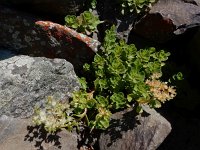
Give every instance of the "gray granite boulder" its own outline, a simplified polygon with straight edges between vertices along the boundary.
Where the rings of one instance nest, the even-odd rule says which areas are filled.
[[[147,107],[144,107],[145,112],[143,114],[139,115],[136,118],[134,113],[131,109],[113,114],[111,121],[111,126],[108,128],[109,129],[100,135],[99,144],[100,150],[155,150],[164,140],[170,132],[171,130],[171,126],[169,122],[160,115],[154,110]]]
[[[55,96],[63,100],[68,100],[69,97],[74,90],[78,90],[80,86],[76,75],[74,72],[73,67],[70,63],[62,59],[49,59],[42,57],[32,57],[20,55],[18,56],[14,53],[1,48],[0,51],[0,150],[31,150],[35,149],[40,150],[78,150],[78,136],[76,132],[71,133],[64,130],[53,134],[48,133],[40,126],[35,126],[32,122],[30,117],[33,113],[33,108],[37,105],[42,107],[45,101],[45,97],[49,95]]]
[[[19,117],[23,118],[30,117],[33,113],[33,107],[36,105],[34,104],[41,105],[45,102],[45,97],[51,95],[58,96],[62,99],[68,99],[70,95],[74,90],[78,90],[80,86],[79,85],[78,80],[73,68],[72,64],[71,64],[65,60],[61,59],[49,59],[41,57],[32,57],[26,56],[20,55],[22,56],[16,56],[5,59],[0,61],[0,116],[5,115],[15,117]],[[1,50],[0,53],[1,56]]]

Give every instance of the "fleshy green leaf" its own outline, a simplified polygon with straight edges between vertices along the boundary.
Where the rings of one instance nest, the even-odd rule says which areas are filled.
[[[87,88],[87,83],[85,78],[84,77],[80,77],[82,78],[79,78],[79,82],[81,85],[82,89],[86,90]]]
[[[67,15],[65,18],[66,25],[75,29],[79,32],[81,32],[87,34],[91,34],[91,32],[94,32],[99,24],[104,22],[102,21],[100,21],[98,17],[93,14],[91,13],[93,12],[88,11],[84,11],[84,12],[79,15],[81,16],[77,16],[77,17],[73,15]],[[92,3],[94,7],[94,3],[95,1],[92,2]]]
[[[108,99],[103,96],[99,95],[101,96],[97,96],[95,97],[97,102],[99,103],[101,107],[107,107],[109,104]]]
[[[115,107],[117,109],[122,108],[125,104],[126,103],[124,95],[122,92],[118,92],[120,93],[114,93],[110,98],[112,102],[112,103]]]

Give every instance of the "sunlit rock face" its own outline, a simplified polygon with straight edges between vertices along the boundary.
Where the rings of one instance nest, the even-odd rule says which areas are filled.
[[[29,117],[33,114],[35,105],[42,106],[46,100],[46,96],[59,96],[58,99],[62,99],[66,100],[70,97],[72,92],[79,89],[79,83],[74,71],[72,64],[71,64],[65,60],[61,59],[49,59],[42,57],[32,57],[20,55],[21,56],[14,56],[0,61],[0,116],[4,115],[23,118]],[[1,56],[1,50],[0,53]]]

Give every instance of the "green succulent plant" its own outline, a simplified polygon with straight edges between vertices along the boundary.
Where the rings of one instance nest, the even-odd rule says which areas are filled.
[[[89,35],[96,30],[98,25],[104,21],[100,21],[98,17],[93,14],[92,12],[88,11],[84,11],[84,12],[80,14],[81,15],[77,17],[73,15],[67,15],[65,18],[66,26],[68,26],[78,31],[79,32]]]
[[[116,36],[114,25],[111,29],[106,31],[106,35],[102,46],[102,50],[95,55],[94,60],[91,64],[85,64],[83,68],[86,76],[89,75],[90,79],[81,78],[80,81],[82,89],[73,93],[72,98],[69,104],[65,106],[54,104],[55,109],[47,109],[46,113],[56,118],[55,120],[59,121],[58,126],[48,126],[45,118],[37,117],[41,115],[41,111],[36,111],[35,123],[40,124],[44,124],[49,131],[54,131],[59,128],[64,127],[71,129],[80,125],[86,125],[92,129],[102,129],[104,130],[109,127],[110,119],[113,112],[130,107],[134,107],[137,112],[141,114],[143,105],[148,105],[152,108],[157,108],[161,107],[161,104],[176,97],[176,92],[173,86],[169,86],[167,82],[162,82],[160,79],[162,75],[162,68],[165,64],[165,62],[170,54],[169,52],[165,52],[164,50],[158,51],[154,48],[150,48],[137,50],[134,44],[129,45],[122,41],[117,41]],[[62,119],[64,115],[67,119]],[[52,103],[47,103],[48,105],[52,105]]]
[[[145,10],[147,8],[151,6],[151,4],[156,2],[156,0],[120,0],[121,6],[121,12],[122,14],[134,12],[135,11],[136,13],[140,13],[140,12]]]

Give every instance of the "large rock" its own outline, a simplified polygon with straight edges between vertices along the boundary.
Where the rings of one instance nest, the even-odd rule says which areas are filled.
[[[1,0],[0,3],[8,6],[14,6],[20,9],[26,10],[28,11],[32,10],[31,11],[42,13],[45,13],[49,15],[53,15],[51,14],[57,15],[61,15],[74,14],[80,11],[80,9],[82,9],[84,4],[86,0],[57,0],[59,1],[51,0]]]
[[[73,64],[76,69],[81,67],[85,62],[89,62],[92,59],[99,44],[99,42],[90,38],[71,29],[58,24],[46,21],[39,21],[40,19],[34,17],[24,13],[16,11],[0,6],[0,46],[8,47],[16,51],[21,54],[35,56],[53,58],[62,58],[67,60]]]
[[[171,130],[171,126],[169,122],[160,115],[154,110],[147,107],[144,108],[145,112],[144,114],[138,115],[135,119],[135,115],[132,110],[128,110],[116,113],[112,116],[111,125],[108,130],[101,134],[99,141],[100,150],[155,150],[160,145],[170,132]]]
[[[61,59],[50,59],[37,57],[31,58],[33,57],[26,56],[20,55],[22,56],[16,56],[5,59],[0,61],[0,116],[5,115],[15,117],[19,117],[23,118],[28,117],[32,115],[35,104],[42,105],[45,101],[45,97],[50,95],[59,97],[62,99],[68,99],[70,95],[74,90],[78,90],[80,86],[79,85],[77,77],[74,72],[73,66],[65,60]],[[1,50],[0,53],[1,56]]]
[[[38,127],[32,126],[31,121],[30,119],[25,119],[13,118],[4,115],[0,117],[0,149],[3,150],[55,150],[78,150],[77,146],[78,144],[77,136],[78,137],[76,133],[70,133],[66,131],[62,131],[57,133],[58,134],[49,134],[45,132],[42,128]]]
[[[24,55],[16,56],[13,52],[1,49],[0,52],[0,149],[3,150],[30,150],[34,149],[63,150],[78,150],[78,136],[76,132],[70,133],[64,130],[55,134],[50,134],[46,132],[42,127],[38,127],[33,125],[31,119],[26,117],[30,117],[33,113],[33,109],[36,104],[42,107],[45,101],[45,97],[50,95],[54,96],[63,100],[67,100],[71,94],[74,90],[78,90],[80,86],[78,82],[77,78],[74,72],[73,67],[70,63],[64,60],[60,59],[53,59],[41,58],[37,57],[33,58],[28,56],[22,56]]]
[[[188,29],[193,28],[200,25],[200,18],[199,14],[200,10],[200,6],[198,6],[199,2],[198,3],[192,0],[159,0],[151,9],[149,13],[143,17],[136,23],[134,28],[134,32],[146,38],[156,42],[162,43],[166,42],[174,37],[174,36],[179,35],[185,33]]]

